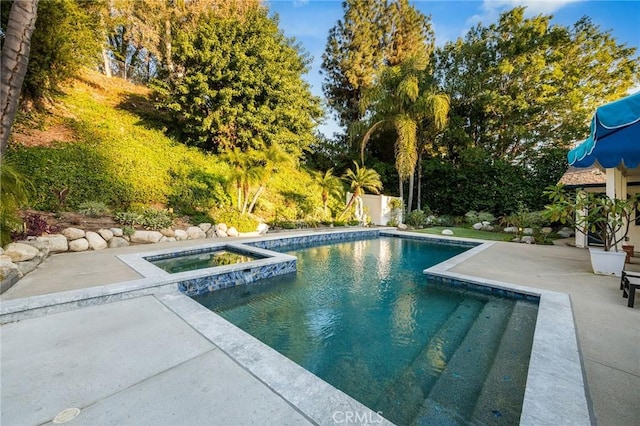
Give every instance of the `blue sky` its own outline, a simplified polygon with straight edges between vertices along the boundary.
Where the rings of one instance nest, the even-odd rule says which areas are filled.
[[[541,13],[554,15],[553,23],[570,26],[583,16],[589,16],[595,24],[600,26],[601,30],[609,30],[618,41],[632,47],[640,48],[640,1],[634,0],[600,1],[584,0],[474,0],[460,1],[456,0],[444,1],[421,0],[410,2],[426,15],[431,15],[431,22],[435,31],[437,46],[464,36],[470,27],[480,22],[486,25],[496,22],[500,12],[507,10],[519,5],[527,6],[527,16],[533,16]],[[342,0],[267,0],[267,7],[280,16],[280,27],[288,37],[294,37],[313,58],[311,69],[306,78],[309,82],[315,95],[322,97],[322,77],[319,73],[322,54],[324,50],[329,29],[343,16]],[[326,123],[320,126],[320,130],[327,136],[331,136],[339,127],[327,116]]]

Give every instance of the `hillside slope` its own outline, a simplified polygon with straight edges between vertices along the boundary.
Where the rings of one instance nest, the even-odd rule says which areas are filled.
[[[70,84],[48,113],[32,117],[23,117],[14,130],[9,155],[34,186],[30,207],[47,211],[72,210],[89,201],[102,202],[115,209],[123,210],[134,204],[165,206],[179,210],[191,208],[209,208],[235,205],[235,182],[230,182],[231,169],[221,158],[184,145],[168,136],[172,130],[170,122],[154,108],[148,88],[134,85],[117,78],[109,79],[95,72],[87,71],[82,77]],[[291,168],[274,175],[255,211],[268,220],[276,215],[293,219],[312,213],[320,205],[319,194],[309,173],[299,168]]]

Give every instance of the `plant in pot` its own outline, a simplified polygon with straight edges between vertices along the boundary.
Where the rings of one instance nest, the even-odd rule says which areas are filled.
[[[545,206],[544,216],[550,220],[571,226],[583,234],[593,237],[603,245],[603,249],[590,248],[591,263],[595,274],[620,276],[624,266],[626,254],[618,249],[618,245],[626,240],[630,223],[635,220],[636,209],[639,201],[638,195],[628,199],[613,199],[601,194],[578,191],[571,193],[565,190],[562,184],[546,189],[545,193],[549,198],[552,204]]]

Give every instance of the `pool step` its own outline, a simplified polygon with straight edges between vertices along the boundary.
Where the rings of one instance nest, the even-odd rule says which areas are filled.
[[[452,357],[424,401],[413,423],[424,425],[446,425],[465,424],[472,414],[476,404],[477,397],[482,389],[486,377],[492,364],[495,352],[498,346],[512,311],[513,301],[499,300],[487,302],[461,344]]]
[[[531,302],[517,301],[514,308],[502,338],[492,365],[471,417],[471,420],[483,424],[496,424],[511,425],[518,424],[521,412],[530,354],[536,319],[537,305]],[[521,380],[515,379],[522,376]],[[521,373],[516,375],[515,371]]]
[[[465,299],[460,303],[430,340],[429,344],[425,346],[412,362],[394,382],[385,388],[380,399],[374,406],[376,410],[383,413],[390,420],[399,425],[407,424],[412,421],[433,385],[451,357],[465,337],[484,306],[486,302],[475,299]]]

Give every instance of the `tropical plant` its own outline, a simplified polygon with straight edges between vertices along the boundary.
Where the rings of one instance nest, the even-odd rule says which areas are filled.
[[[18,209],[24,206],[28,201],[28,197],[30,182],[16,170],[11,160],[6,157],[1,159],[2,163],[0,166],[0,247],[10,242],[12,231],[17,231],[23,225],[23,221],[18,212]]]
[[[342,219],[345,215],[355,203],[356,209],[356,217],[362,222],[363,214],[362,195],[364,195],[366,190],[378,194],[382,189],[382,185],[379,174],[375,170],[366,168],[365,166],[360,167],[354,160],[354,169],[348,169],[342,177],[348,184],[352,192],[352,195],[343,212],[338,219]]]
[[[571,193],[566,192],[562,184],[547,188],[545,192],[552,203],[545,207],[545,217],[550,220],[570,225],[583,234],[595,236],[603,245],[605,251],[618,250],[618,244],[626,240],[630,224],[635,220],[637,207],[640,201],[640,194],[625,200],[609,197],[605,195],[591,192],[578,191]]]
[[[353,130],[358,131],[363,125],[367,129],[362,139],[361,148],[361,161],[364,161],[364,155],[367,142],[378,128],[391,128],[395,131],[396,139],[394,143],[395,165],[399,178],[400,194],[403,195],[402,182],[413,177],[419,154],[422,150],[418,141],[418,131],[441,131],[447,123],[450,102],[448,95],[436,91],[433,85],[427,83],[425,72],[428,64],[428,58],[424,55],[418,55],[408,59],[399,65],[384,68],[374,86],[366,91],[361,104],[361,108],[370,112],[366,121],[361,123]],[[411,209],[413,191],[411,186],[407,208]]]
[[[320,188],[324,215],[326,217],[328,212],[327,209],[329,198],[332,196],[338,198],[342,195],[343,187],[339,178],[333,175],[333,168],[331,168],[322,173],[316,173],[316,182]]]

